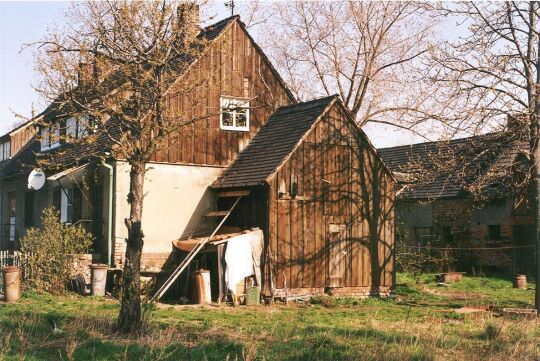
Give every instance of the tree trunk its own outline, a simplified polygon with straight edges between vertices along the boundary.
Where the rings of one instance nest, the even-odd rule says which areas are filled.
[[[145,163],[141,161],[130,162],[131,167],[130,176],[130,192],[128,196],[128,201],[130,204],[130,218],[125,220],[126,226],[128,230],[128,235],[126,249],[126,254],[123,273],[123,285],[121,303],[121,307],[118,319],[118,327],[120,331],[131,333],[141,331],[143,324],[141,305],[140,276],[140,268],[143,245],[143,232],[141,227],[143,206],[143,191],[145,171]]]

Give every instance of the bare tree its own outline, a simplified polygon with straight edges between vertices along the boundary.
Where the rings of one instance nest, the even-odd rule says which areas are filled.
[[[339,94],[348,108],[361,126],[369,122],[392,125],[412,129],[429,117],[431,107],[429,94],[415,76],[420,57],[428,51],[433,34],[431,20],[418,3],[408,2],[358,2],[354,1],[322,2],[295,1],[267,3],[253,2],[243,10],[248,25],[260,30],[261,41],[267,45],[270,56],[298,99],[310,98],[324,95]],[[272,13],[271,18],[266,15]]]
[[[37,89],[52,102],[53,120],[46,120],[44,126],[65,118],[77,118],[89,131],[90,135],[81,139],[71,137],[69,132],[59,133],[72,143],[90,143],[105,135],[114,145],[113,152],[114,158],[125,159],[131,167],[128,201],[130,205],[129,217],[124,221],[128,231],[126,255],[123,277],[123,289],[118,324],[120,331],[135,332],[141,330],[142,320],[140,281],[140,267],[144,236],[142,226],[146,164],[154,153],[164,147],[165,140],[174,141],[192,131],[196,122],[208,116],[207,110],[201,114],[194,111],[179,114],[168,107],[168,100],[175,96],[181,96],[188,100],[192,110],[199,106],[197,94],[212,75],[198,79],[191,77],[179,77],[205,49],[205,39],[198,37],[198,4],[164,0],[152,2],[134,1],[118,1],[77,3],[73,5],[66,26],[54,28],[43,41],[38,43],[37,66],[42,80]],[[54,162],[54,154],[49,160]]]
[[[536,2],[465,2],[451,4],[443,3],[433,7],[438,14],[454,20],[463,27],[462,36],[449,42],[443,47],[433,50],[430,64],[426,70],[432,87],[438,89],[432,96],[441,103],[452,104],[445,116],[438,119],[456,132],[475,134],[496,130],[505,132],[479,138],[479,143],[445,160],[439,156],[443,168],[455,167],[454,174],[466,177],[476,174],[475,181],[470,190],[477,193],[496,181],[497,177],[510,180],[504,186],[524,198],[531,200],[536,225],[537,269],[537,282],[540,277],[540,187],[540,159],[539,136],[540,101],[540,5]],[[489,169],[498,163],[487,160],[504,156],[503,152],[510,152],[506,165],[497,169]],[[536,288],[536,307],[540,312],[540,287]],[[524,159],[528,161],[526,168],[522,167]]]

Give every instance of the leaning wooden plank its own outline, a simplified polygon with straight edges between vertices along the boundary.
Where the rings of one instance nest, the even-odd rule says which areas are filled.
[[[192,251],[188,255],[175,270],[171,275],[165,282],[158,290],[151,299],[151,301],[155,301],[159,300],[168,289],[176,280],[179,276],[186,268],[196,256],[204,247],[212,237],[214,237],[221,227],[225,222],[230,214],[238,204],[242,198],[240,195],[236,200],[229,210],[230,211],[225,212],[224,218],[220,222],[209,237],[202,239]]]
[[[229,211],[213,211],[209,212],[204,216],[209,217],[218,217],[227,216],[229,213]]]

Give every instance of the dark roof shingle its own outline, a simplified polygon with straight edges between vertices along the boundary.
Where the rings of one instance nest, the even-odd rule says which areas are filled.
[[[421,199],[428,199],[456,197],[465,195],[474,187],[487,187],[491,184],[502,183],[504,177],[508,176],[508,169],[512,166],[517,155],[523,147],[523,141],[499,132],[446,141],[438,141],[378,149],[378,153],[397,179],[404,187],[400,194],[400,198]],[[487,184],[479,184],[481,179]],[[448,164],[443,163],[448,160]]]

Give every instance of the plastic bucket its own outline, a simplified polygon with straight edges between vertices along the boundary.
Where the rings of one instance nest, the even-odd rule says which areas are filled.
[[[4,301],[9,303],[16,302],[20,297],[20,268],[16,266],[9,266],[2,269],[3,275],[3,283]]]
[[[104,264],[90,264],[91,272],[91,290],[93,296],[105,296],[106,284],[108,268],[108,265]]]

